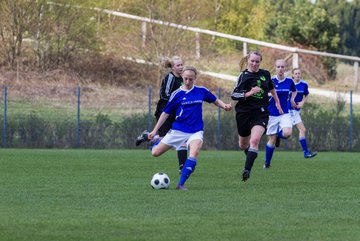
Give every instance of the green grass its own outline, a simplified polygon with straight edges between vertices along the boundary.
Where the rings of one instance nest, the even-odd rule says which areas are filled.
[[[25,100],[24,101],[20,100],[9,100],[7,106],[7,114],[8,118],[20,116],[27,116],[31,114],[35,115],[44,120],[52,121],[67,120],[72,119],[75,121],[77,117],[77,103],[63,103],[59,104],[59,101],[53,101],[45,98],[39,101],[31,103]],[[80,111],[81,116],[81,120],[95,120],[97,115],[101,113],[101,114],[109,116],[113,121],[117,122],[122,121],[124,117],[123,110],[119,110],[112,106],[108,106],[99,108],[91,107],[87,107],[81,106]],[[4,105],[0,103],[0,115],[3,115],[4,109]]]
[[[202,151],[196,170],[187,183],[188,191],[174,190],[178,179],[176,153],[171,151],[158,158],[151,157],[149,151],[143,150],[34,150],[0,149],[0,240],[67,240],[157,240],[296,240],[360,240],[360,153],[321,153],[313,159],[304,159],[300,152],[276,152],[274,158],[272,168],[266,171],[262,170],[263,150],[259,156],[249,179],[246,183],[240,182],[240,174],[244,161],[243,152],[219,151]],[[171,190],[152,190],[149,184],[152,174],[159,171],[165,171],[171,178]]]

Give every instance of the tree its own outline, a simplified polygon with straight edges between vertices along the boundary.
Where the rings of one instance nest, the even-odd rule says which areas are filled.
[[[318,3],[330,14],[338,16],[340,25],[339,31],[340,41],[339,46],[340,46],[339,50],[341,54],[350,55],[360,56],[360,45],[358,44],[360,41],[360,29],[357,27],[360,26],[360,0],[347,1],[343,0],[329,0],[325,1],[323,0]]]
[[[218,18],[216,22],[215,31],[221,32],[238,36],[246,37],[261,40],[265,40],[265,32],[263,31],[267,23],[268,19],[267,13],[267,9],[269,9],[269,2],[265,0],[258,0],[254,1],[248,0],[219,0],[217,5],[218,11]],[[242,49],[242,44],[236,41],[235,45],[238,49]],[[225,42],[228,40],[221,39],[220,42]]]
[[[52,68],[56,68],[67,64],[78,57],[80,53],[96,51],[98,47],[98,40],[96,37],[96,24],[91,20],[95,14],[90,9],[86,8],[76,7],[76,1],[59,1],[56,3],[48,4],[45,0],[40,0],[38,3],[38,12],[35,19],[36,23],[33,28],[29,29],[32,38],[36,40],[37,45],[34,49],[39,61],[39,66],[43,69]]]
[[[339,19],[335,16],[330,16],[321,4],[312,4],[305,0],[299,0],[291,4],[289,10],[287,8],[288,14],[283,14],[284,10],[276,12],[275,18],[268,27],[266,32],[274,41],[294,45],[306,46],[320,51],[331,52],[337,52],[340,39],[339,36]],[[334,59],[325,58],[322,62],[326,65],[329,78],[335,78],[336,74],[336,63]]]
[[[4,0],[0,2],[0,23],[1,21],[0,30],[0,52],[2,57],[5,62],[11,66],[11,68],[15,68],[17,62],[17,58],[22,55],[22,48],[23,40],[28,30],[31,26],[33,22],[33,17],[36,10],[32,1],[21,0],[17,1],[8,0]]]
[[[23,57],[22,52],[25,38],[27,41],[26,48],[31,49],[37,58],[38,66],[43,69],[52,68],[56,68],[64,65],[81,53],[96,50],[98,42],[95,35],[95,24],[91,23],[91,18],[94,14],[91,10],[74,7],[77,1],[59,1],[56,3],[49,3],[45,0],[29,1],[31,0],[20,0],[16,1],[8,0],[4,0],[0,2],[0,16],[1,21],[0,30],[0,51],[4,61],[14,68],[18,58]],[[25,57],[29,60],[35,57],[28,52]]]

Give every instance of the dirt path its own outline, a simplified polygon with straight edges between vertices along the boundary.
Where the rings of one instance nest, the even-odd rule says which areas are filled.
[[[350,93],[339,92],[314,88],[309,88],[309,92],[312,94],[322,96],[333,99],[337,99],[339,95],[348,103],[350,102]],[[202,74],[218,78],[235,82],[237,80],[237,76],[222,74],[212,72],[202,71],[201,70],[201,74]],[[353,104],[360,104],[360,95],[356,94],[352,94],[352,100]]]

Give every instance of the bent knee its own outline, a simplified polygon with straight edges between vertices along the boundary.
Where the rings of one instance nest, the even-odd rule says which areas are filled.
[[[152,152],[152,156],[154,157],[158,157],[160,154],[156,152]]]
[[[292,133],[292,128],[287,128],[283,129],[283,137],[287,139],[287,138],[291,137]]]
[[[244,150],[248,148],[250,146],[248,145],[240,144],[239,142],[239,148],[242,150]]]
[[[250,140],[250,146],[255,147],[257,147],[258,146],[260,142],[260,138],[254,138]]]
[[[162,154],[157,148],[153,148],[151,152],[152,156],[157,157],[161,155]]]

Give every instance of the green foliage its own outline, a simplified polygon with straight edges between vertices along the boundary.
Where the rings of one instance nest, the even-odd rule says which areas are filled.
[[[240,0],[220,0],[218,4],[218,15],[216,20],[215,31],[221,32],[238,36],[252,38],[260,40],[264,40],[265,38],[264,32],[263,30],[266,25],[268,19],[267,14],[267,10],[269,6],[268,1],[258,0],[260,1],[252,1],[248,0],[244,1]],[[229,40],[220,38],[220,39],[215,40],[219,43],[225,45],[225,48],[233,49],[234,47],[242,51],[242,43],[237,41],[229,41]],[[219,50],[221,53],[222,49]]]
[[[158,158],[153,158],[148,150],[46,150],[2,149],[0,157],[0,216],[1,240],[74,241],[84,240],[139,241],[218,240],[231,241],[246,240],[250,241],[261,240],[293,241],[314,240],[335,240],[358,241],[360,234],[359,223],[360,209],[356,208],[359,202],[360,164],[357,153],[322,152],[313,160],[304,159],[299,152],[275,152],[272,169],[265,171],[262,168],[264,153],[260,152],[252,170],[251,177],[246,183],[240,182],[240,173],[244,163],[244,154],[238,151],[201,151],[196,170],[187,182],[188,191],[184,192],[174,189],[178,179],[176,153],[172,150]],[[170,190],[153,190],[149,184],[151,176],[158,171],[165,171],[171,179]],[[346,172],[342,176],[338,173],[345,168]]]
[[[313,48],[320,51],[331,52],[335,53],[338,49],[338,45],[340,41],[339,32],[339,20],[337,16],[329,15],[327,11],[319,4],[312,4],[308,1],[302,0],[300,1],[296,1],[288,6],[288,10],[284,7],[278,10],[275,15],[273,20],[269,24],[266,30],[267,35],[277,42],[291,44],[296,44]],[[327,72],[330,78],[335,78],[336,74],[336,62],[332,59],[325,59],[323,62],[327,68]],[[289,14],[284,14],[286,12]]]
[[[360,31],[358,27],[356,27],[360,25],[360,1],[358,0],[349,1],[327,0],[318,1],[318,4],[327,11],[328,14],[338,16],[340,24],[339,29],[340,40],[339,45],[339,49],[340,53],[348,55],[360,56],[360,47],[358,43],[360,42]]]
[[[302,110],[302,118],[305,124],[307,131],[307,140],[310,149],[321,151],[328,151],[332,150],[345,151],[350,149],[350,137],[352,142],[351,150],[360,151],[360,129],[354,127],[350,136],[350,127],[348,114],[344,112],[345,108],[345,101],[339,97],[333,109],[322,109],[319,105],[310,103]],[[34,113],[26,114],[18,114],[7,120],[7,147],[48,148],[70,148],[77,147],[77,128],[75,120],[59,118],[55,121]],[[143,130],[152,128],[156,122],[153,116],[150,116],[151,125],[149,125],[149,117],[147,113],[124,116],[121,121],[117,122],[113,121],[109,115],[98,113],[93,119],[89,118],[80,122],[80,147],[85,148],[135,148],[135,142],[136,138]],[[238,150],[238,139],[237,130],[234,112],[228,112],[220,111],[220,118],[216,111],[210,113],[204,112],[204,142],[203,149]],[[284,141],[279,150],[300,150],[300,146],[298,142],[298,134],[295,127],[291,139]],[[353,126],[357,126],[360,121],[360,116],[354,114],[353,119]],[[267,137],[265,136],[261,139],[260,148],[262,148],[266,145]],[[136,148],[148,148],[146,144]],[[3,130],[1,127],[0,132],[0,136],[3,137]],[[3,138],[0,138],[0,144],[3,145]]]

